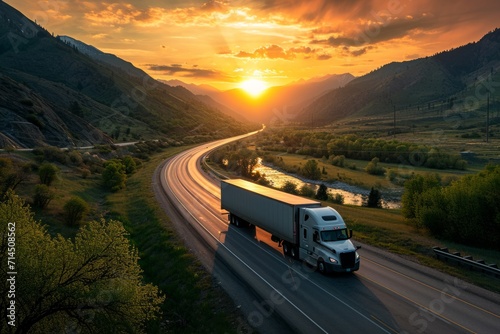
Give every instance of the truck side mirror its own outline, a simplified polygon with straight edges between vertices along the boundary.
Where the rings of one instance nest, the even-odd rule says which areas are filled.
[[[351,228],[349,231],[349,238],[352,238],[353,232]]]

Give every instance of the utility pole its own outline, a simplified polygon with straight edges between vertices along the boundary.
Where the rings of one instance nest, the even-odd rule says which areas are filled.
[[[486,129],[486,141],[488,144],[489,140],[489,108],[490,92],[488,92],[487,103],[487,112]]]
[[[395,139],[396,133],[396,107],[397,106],[393,105],[393,112],[394,116],[393,127],[393,136]]]

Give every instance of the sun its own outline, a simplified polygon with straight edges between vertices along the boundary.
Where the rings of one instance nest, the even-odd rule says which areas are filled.
[[[244,90],[249,94],[254,97],[257,97],[268,88],[267,84],[263,81],[258,79],[250,79],[245,81],[240,84],[240,88]]]

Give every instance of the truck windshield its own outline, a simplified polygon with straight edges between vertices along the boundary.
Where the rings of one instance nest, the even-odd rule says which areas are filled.
[[[347,230],[346,228],[337,230],[322,231],[321,234],[321,240],[327,242],[331,241],[346,240],[348,239],[348,235]]]

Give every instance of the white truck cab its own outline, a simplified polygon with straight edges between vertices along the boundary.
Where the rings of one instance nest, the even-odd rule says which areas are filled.
[[[334,209],[330,207],[321,207],[319,208],[302,208],[300,214],[300,239],[299,257],[308,263],[313,266],[317,266],[318,271],[323,273],[332,272],[348,272],[359,270],[360,259],[355,247],[351,241],[352,231],[348,231],[344,221],[339,213]]]

